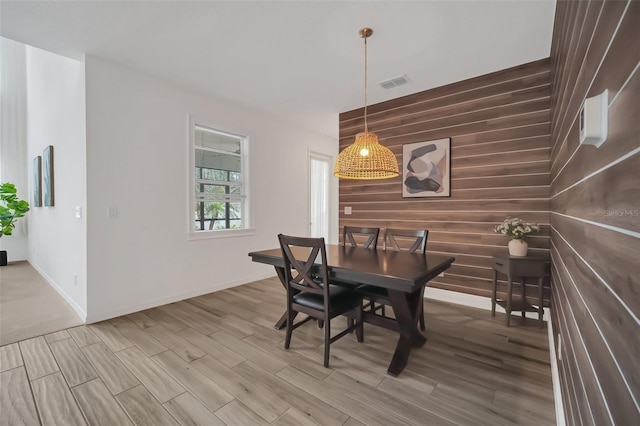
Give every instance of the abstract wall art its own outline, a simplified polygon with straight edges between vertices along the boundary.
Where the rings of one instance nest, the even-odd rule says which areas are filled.
[[[451,138],[445,138],[436,140],[403,145],[403,197],[449,197],[451,193],[450,177],[451,147]]]
[[[43,152],[43,196],[44,206],[54,206],[54,177],[53,146],[48,146]]]
[[[33,198],[32,203],[33,207],[42,207],[42,180],[41,176],[42,170],[42,156],[36,156],[33,161]]]

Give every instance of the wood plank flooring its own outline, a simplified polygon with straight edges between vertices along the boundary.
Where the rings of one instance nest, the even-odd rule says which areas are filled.
[[[365,324],[365,343],[357,343],[355,336],[347,336],[331,345],[330,369],[322,366],[323,331],[311,322],[294,331],[290,350],[283,349],[284,332],[271,328],[284,310],[284,290],[275,277],[246,285],[90,325],[72,328],[0,347],[0,425],[44,424],[49,425],[292,425],[542,425],[555,424],[555,419],[547,336],[533,319],[522,324],[516,316],[508,329],[500,313],[493,319],[488,311],[428,300],[425,304],[427,345],[412,352],[407,367],[397,379],[385,374],[398,337],[393,332]],[[345,325],[344,318],[335,319],[336,332]]]

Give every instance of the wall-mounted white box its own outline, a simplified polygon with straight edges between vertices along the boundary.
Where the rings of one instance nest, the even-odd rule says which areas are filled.
[[[593,145],[598,147],[607,139],[608,123],[608,89],[600,94],[590,98],[585,99],[583,106],[579,114],[579,140],[581,145]]]

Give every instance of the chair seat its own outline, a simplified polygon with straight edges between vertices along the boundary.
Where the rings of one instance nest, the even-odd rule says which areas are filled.
[[[348,288],[330,284],[329,286],[330,300],[330,314],[337,312],[343,312],[352,308],[359,306],[362,298],[352,290]],[[322,294],[317,294],[306,292],[293,295],[293,301],[298,304],[316,310],[324,311],[324,298]]]

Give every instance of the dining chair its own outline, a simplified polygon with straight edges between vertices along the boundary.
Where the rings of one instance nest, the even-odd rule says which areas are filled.
[[[377,245],[380,229],[380,228],[359,227],[349,226],[344,226],[343,230],[341,246],[347,246],[347,241],[349,246],[354,247],[359,247],[356,240],[356,236],[363,236],[368,238],[362,245],[363,248],[377,249]],[[352,282],[344,282],[341,284],[347,285],[358,286],[360,283]],[[322,321],[318,321],[318,325],[321,329],[323,325]],[[349,321],[353,322],[351,319]]]
[[[344,226],[343,231],[342,246],[347,246],[347,239],[351,247],[359,247],[354,236],[366,236],[367,240],[363,243],[362,247],[375,249],[377,247],[377,243],[380,229],[378,228],[358,227],[348,226]]]
[[[353,289],[332,284],[329,279],[326,250],[324,238],[314,238],[287,236],[280,233],[278,236],[285,265],[284,269],[287,297],[287,326],[284,344],[285,350],[290,347],[292,331],[313,318],[323,322],[324,326],[324,368],[329,366],[330,344],[355,330],[358,342],[363,342],[362,297]],[[346,315],[348,319],[348,328],[331,338],[330,330],[330,319],[340,315]],[[294,324],[294,319],[298,312],[308,315],[305,319]],[[320,263],[315,262],[319,259]]]
[[[428,229],[414,230],[398,229],[386,228],[383,240],[383,250],[407,251],[411,253],[416,253],[425,254],[428,235]],[[381,316],[386,317],[385,306],[391,305],[386,289],[374,286],[366,285],[360,285],[357,289],[365,299],[370,301],[363,306],[370,312],[375,314],[379,309],[381,312]],[[423,302],[418,307],[418,315],[421,330],[425,330],[425,324],[423,308]],[[424,294],[424,286],[421,290],[421,295],[420,300],[422,301]]]

